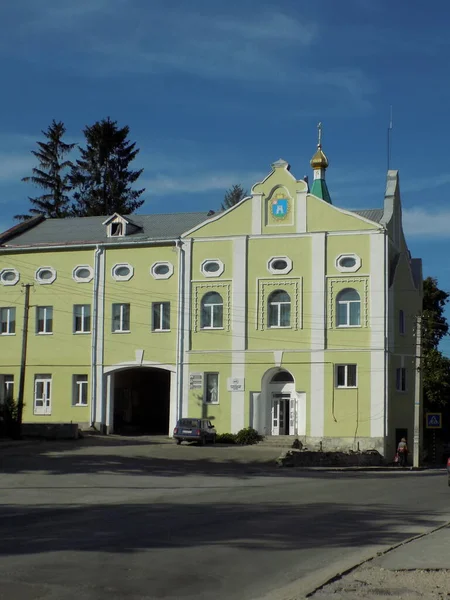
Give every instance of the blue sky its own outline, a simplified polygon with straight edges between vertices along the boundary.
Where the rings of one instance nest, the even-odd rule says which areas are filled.
[[[3,1],[0,11],[0,63],[3,83],[0,102],[0,230],[13,225],[12,216],[28,209],[27,196],[36,192],[20,181],[35,163],[30,151],[52,119],[65,121],[69,141],[82,142],[82,127],[108,116],[131,128],[131,138],[142,149],[135,165],[142,168],[146,202],[141,212],[196,211],[219,207],[225,190],[236,182],[249,187],[269,172],[271,163],[280,157],[288,161],[295,176],[310,174],[309,160],[315,149],[317,121],[323,121],[323,143],[330,162],[327,177],[333,203],[346,208],[382,207],[387,164],[386,143],[390,104],[393,108],[392,167],[400,171],[405,228],[412,254],[423,258],[425,275],[437,276],[441,287],[449,290],[450,265],[447,256],[450,233],[450,165],[448,156],[450,84],[448,78],[450,4],[445,0],[436,0],[430,8],[420,0],[394,3],[388,0],[323,0],[319,2],[247,0],[32,0]]]

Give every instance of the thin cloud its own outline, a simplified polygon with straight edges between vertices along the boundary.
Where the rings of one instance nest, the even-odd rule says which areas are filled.
[[[12,155],[9,153],[0,153],[0,185],[13,182],[19,182],[22,177],[29,175],[31,170],[36,164],[36,158],[29,153],[25,155],[20,154],[16,155]]]
[[[216,174],[206,173],[185,177],[181,176],[177,177],[173,177],[166,175],[158,175],[140,180],[140,185],[145,186],[147,192],[150,196],[155,195],[163,196],[162,195],[202,193],[217,191],[225,191],[234,184],[239,183],[250,190],[250,186],[255,182],[260,180],[266,175],[259,172],[241,174],[234,172]]]
[[[446,209],[434,212],[429,212],[421,208],[416,208],[412,209],[403,209],[403,226],[407,236],[424,237],[437,237],[446,238],[450,237],[450,209]]]

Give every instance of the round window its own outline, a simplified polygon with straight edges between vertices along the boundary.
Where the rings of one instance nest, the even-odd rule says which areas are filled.
[[[154,273],[157,275],[164,275],[168,274],[170,270],[169,265],[165,264],[160,264],[154,267]]]
[[[355,267],[356,263],[356,261],[355,257],[349,256],[345,256],[347,257],[342,257],[339,261],[339,265],[343,268],[351,268]]]
[[[272,262],[272,268],[275,270],[283,270],[287,268],[288,266],[288,264],[286,260],[282,259],[277,259]]]
[[[11,282],[15,280],[17,276],[15,272],[13,271],[5,271],[2,275],[2,281],[9,282]]]
[[[130,268],[127,266],[123,266],[120,266],[115,269],[115,276],[120,277],[127,277],[130,273]]]
[[[215,273],[219,271],[220,267],[219,263],[210,261],[212,262],[207,262],[204,266],[204,270],[209,273]]]
[[[44,269],[39,272],[39,279],[42,280],[48,280],[52,278],[53,276],[53,272],[47,269]]]
[[[76,272],[76,277],[78,277],[80,279],[86,279],[90,278],[91,274],[90,270],[87,268],[81,267],[83,268],[79,268]]]

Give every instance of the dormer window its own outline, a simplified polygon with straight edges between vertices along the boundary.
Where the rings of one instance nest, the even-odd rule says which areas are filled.
[[[119,222],[114,222],[116,223],[111,223],[110,228],[110,237],[123,236],[123,223]]]
[[[138,232],[143,228],[132,221],[132,220],[127,217],[122,216],[116,213],[103,222],[103,225],[107,227],[107,235],[109,238],[114,237],[123,237]]]

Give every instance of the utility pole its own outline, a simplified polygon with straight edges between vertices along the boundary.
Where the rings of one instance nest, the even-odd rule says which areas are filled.
[[[422,444],[423,420],[422,386],[421,360],[422,346],[421,342],[422,336],[422,318],[419,314],[416,319],[416,340],[415,363],[415,391],[414,414],[414,432],[413,455],[413,467],[418,468],[420,464]]]
[[[26,366],[27,347],[28,329],[29,310],[30,290],[33,284],[22,284],[22,287],[25,288],[24,315],[23,323],[22,340],[21,363],[20,367],[19,386],[17,402],[17,436],[20,437],[21,433],[22,419],[23,409],[24,389]]]

